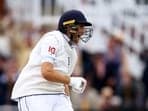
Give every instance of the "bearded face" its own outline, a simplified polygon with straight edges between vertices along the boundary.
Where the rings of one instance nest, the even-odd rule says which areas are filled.
[[[81,39],[83,42],[86,42],[91,38],[92,34],[92,27],[89,27],[89,28],[83,25],[84,24],[80,24],[78,25],[73,25],[67,26],[67,34],[71,41],[72,42],[76,44],[78,44]]]

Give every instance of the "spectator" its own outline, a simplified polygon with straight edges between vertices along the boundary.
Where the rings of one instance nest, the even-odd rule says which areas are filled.
[[[106,80],[105,82],[106,76],[106,70],[105,66],[104,55],[100,53],[98,54],[94,54],[92,57],[92,61],[94,68],[93,66],[94,70],[92,72],[92,76],[91,74],[92,78],[92,87],[94,87],[98,92],[98,94],[101,90],[103,86],[104,87],[106,84]]]
[[[121,37],[117,35],[112,35],[111,33],[108,44],[108,49],[106,53],[105,54],[106,72],[106,76],[105,80],[106,84],[110,86],[114,89],[114,93],[117,93],[119,83],[120,79],[120,71],[121,67],[128,67],[126,61],[125,53],[122,46],[122,39]]]
[[[111,87],[107,86],[106,86],[102,88],[99,98],[98,103],[99,111],[118,111],[119,109],[120,103],[121,105],[120,99],[115,97],[114,94],[113,89]]]
[[[146,106],[147,103],[148,105],[148,49],[143,49],[143,50],[140,55],[141,60],[143,61],[145,65],[144,69],[142,73],[142,81],[144,85],[144,89],[145,93],[144,96],[145,100],[144,98],[145,105],[147,109],[148,111],[148,106]]]
[[[118,93],[122,100],[122,102],[121,111],[138,111],[138,107],[139,108],[137,104],[136,106],[136,103],[139,98],[138,98],[139,96],[137,83],[138,83],[131,75],[128,71],[129,70],[123,69],[121,71],[121,81],[120,86],[118,91],[120,92]]]
[[[4,70],[3,74],[0,75],[0,105],[6,105],[4,104],[11,105],[16,105],[16,102],[15,102],[10,99],[12,88],[15,82],[17,75],[18,67],[17,63],[16,58],[12,57],[8,58],[7,59],[4,66]]]
[[[1,24],[0,26],[0,52],[2,55],[7,57],[11,55],[11,44],[10,46],[11,42],[10,44],[10,38],[6,35],[5,30],[5,29]]]

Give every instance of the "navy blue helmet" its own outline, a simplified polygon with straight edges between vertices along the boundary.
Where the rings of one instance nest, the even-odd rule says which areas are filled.
[[[59,21],[58,26],[58,30],[62,32],[62,33],[66,33],[66,31],[67,31],[65,27],[68,25],[75,28],[72,29],[76,29],[76,25],[82,24],[83,25],[84,25],[86,30],[83,36],[82,38],[81,36],[81,40],[85,42],[87,42],[90,38],[92,35],[92,30],[93,32],[92,27],[92,23],[88,22],[84,15],[81,11],[77,10],[70,10],[64,13],[63,14],[60,18]]]

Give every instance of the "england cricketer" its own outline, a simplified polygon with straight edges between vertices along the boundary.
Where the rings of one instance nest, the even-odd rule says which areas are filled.
[[[78,44],[79,40],[86,42],[88,41],[92,34],[92,24],[89,22],[87,20],[82,12],[78,10],[69,10],[61,16],[59,21],[57,30],[52,31],[45,34],[41,38],[33,49],[30,55],[28,62],[22,70],[15,84],[13,89],[11,99],[18,101],[18,107],[19,111],[74,111],[68,93],[69,85],[73,92],[79,93],[83,93],[86,86],[86,80],[82,77],[71,77],[74,68],[76,63],[77,57],[75,46]]]

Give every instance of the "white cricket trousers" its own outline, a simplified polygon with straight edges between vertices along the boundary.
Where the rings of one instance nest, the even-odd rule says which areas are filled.
[[[19,111],[74,111],[72,107],[72,103],[71,102],[70,97],[63,94],[58,94],[60,95],[56,94],[58,95],[36,95],[28,96],[20,98],[19,97],[18,103],[18,107]]]

